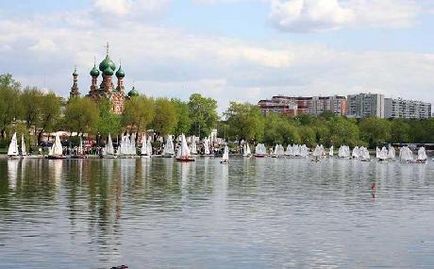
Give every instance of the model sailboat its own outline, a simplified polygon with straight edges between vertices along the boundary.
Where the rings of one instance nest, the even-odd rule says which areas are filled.
[[[18,146],[16,133],[14,133],[12,137],[11,141],[9,145],[7,154],[9,158],[18,158],[19,156]]]
[[[228,163],[229,159],[229,150],[227,145],[225,145],[224,150],[224,152],[221,160],[220,163]]]
[[[184,162],[188,162],[195,161],[195,159],[191,156],[189,147],[188,147],[185,136],[183,133],[181,136],[181,146],[178,151],[176,158],[177,161]]]
[[[63,148],[61,143],[60,138],[58,133],[56,133],[55,141],[51,148],[50,148],[48,156],[49,159],[63,159],[67,158],[63,155]]]

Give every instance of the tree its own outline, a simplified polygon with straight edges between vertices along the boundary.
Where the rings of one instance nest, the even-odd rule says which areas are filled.
[[[96,127],[96,131],[100,133],[100,134],[104,136],[108,136],[110,134],[119,134],[121,131],[121,116],[117,115],[112,112],[112,106],[111,102],[107,99],[102,99],[98,104],[99,112],[99,116],[98,121]]]
[[[21,119],[25,121],[28,129],[33,127],[36,134],[36,126],[39,124],[41,116],[41,104],[43,96],[43,93],[36,88],[35,87],[31,88],[30,87],[26,87],[20,96],[21,113]]]
[[[174,105],[175,107],[178,120],[177,121],[177,125],[175,129],[175,133],[179,134],[183,133],[188,135],[191,128],[191,121],[189,113],[189,108],[188,103],[172,97],[171,101]]]
[[[360,145],[359,129],[355,120],[353,119],[349,119],[345,117],[336,117],[327,122],[327,123],[330,134],[330,142],[329,140],[330,145],[338,146],[343,145],[347,145],[352,147],[356,145]]]
[[[384,144],[390,140],[390,123],[388,120],[375,117],[369,117],[362,120],[359,125],[362,140],[366,141],[371,147],[373,147]]]
[[[141,132],[145,131],[153,120],[155,116],[155,108],[154,99],[143,96],[136,96],[126,101],[124,109],[122,116],[122,126],[127,129],[131,132]]]
[[[53,93],[48,93],[41,97],[40,108],[39,130],[38,139],[38,143],[42,142],[41,141],[43,132],[48,131],[54,131],[58,124],[61,112],[62,101],[60,97]]]
[[[169,134],[173,134],[177,126],[178,121],[177,114],[177,110],[175,104],[166,98],[158,98],[155,102],[155,115],[152,126],[153,126],[154,130],[162,136],[165,136]]]
[[[227,120],[228,128],[228,134],[231,139],[236,139],[239,141],[243,140],[250,141],[255,140],[257,141],[262,139],[264,135],[264,128],[265,120],[259,108],[255,105],[244,103],[231,102],[229,107],[224,114]]]
[[[70,99],[65,108],[65,115],[64,119],[65,121],[65,126],[68,130],[72,132],[74,131],[82,134],[85,133],[91,133],[96,130],[96,126],[98,122],[99,112],[96,104],[90,99],[86,97],[75,97]]]
[[[14,80],[11,74],[2,74],[0,77],[0,134],[4,139],[5,135],[5,131],[9,124],[10,124],[20,117],[20,112],[19,98],[20,92],[20,83]]]
[[[217,108],[217,101],[211,98],[207,98],[197,93],[190,95],[188,106],[190,117],[192,121],[192,133],[200,137],[204,137],[208,136],[213,128],[215,128],[218,119]]]
[[[406,142],[410,142],[411,135],[410,134],[411,128],[410,124],[409,124],[403,120],[399,119],[396,119],[391,121],[390,134],[390,138],[391,142],[400,143]]]

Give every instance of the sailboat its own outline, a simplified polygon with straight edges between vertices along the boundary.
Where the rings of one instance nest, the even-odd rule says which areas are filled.
[[[24,138],[24,135],[22,135],[21,140],[21,157],[23,158],[27,156],[26,146]]]
[[[255,152],[254,156],[258,158],[262,158],[266,156],[266,150],[265,145],[260,143],[261,144],[258,144],[255,148]]]
[[[427,157],[426,152],[424,147],[420,147],[418,151],[418,155],[417,160],[418,163],[425,163],[427,161]]]
[[[19,158],[19,155],[18,146],[16,133],[14,133],[12,137],[11,141],[9,145],[7,154],[9,158]]]
[[[249,144],[250,143],[246,143],[245,145],[244,143],[243,150],[243,157],[249,158],[250,156],[251,158],[252,153],[251,155],[251,150]]]
[[[207,138],[205,138],[203,143],[204,151],[204,155],[202,156],[207,157],[211,157],[212,155],[210,151],[210,147],[209,142],[210,140]]]
[[[111,134],[108,135],[108,140],[103,150],[101,158],[106,158],[113,159],[117,157],[115,154],[115,153],[111,136]]]
[[[150,158],[152,153],[152,146],[150,151],[149,152],[148,141],[150,145],[150,141],[147,140],[147,139],[145,134],[142,138],[141,156],[143,158]]]
[[[190,162],[195,161],[195,159],[191,157],[190,150],[187,144],[186,139],[184,134],[182,134],[181,137],[181,145],[178,151],[176,158],[177,161],[184,162]]]
[[[163,157],[168,158],[172,158],[175,154],[174,150],[174,146],[172,138],[171,134],[170,136],[169,134],[165,145],[163,151]],[[185,135],[184,138],[185,140]]]
[[[329,156],[332,157],[333,157],[334,153],[334,149],[333,145],[332,145],[329,150]]]
[[[227,145],[225,145],[224,150],[224,152],[221,160],[220,163],[225,164],[223,163],[228,163],[229,159],[229,150]]]
[[[49,159],[63,159],[67,158],[63,155],[63,148],[61,143],[60,138],[58,133],[56,133],[55,141],[51,148],[50,148],[48,156]]]
[[[196,141],[196,137],[193,135],[191,139],[190,150],[191,155],[197,155],[197,148]]]

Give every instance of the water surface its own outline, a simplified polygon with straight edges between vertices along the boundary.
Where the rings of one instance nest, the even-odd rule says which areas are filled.
[[[332,159],[316,163],[303,159],[231,159],[229,165],[221,165],[218,159],[198,158],[195,163],[177,163],[170,159],[80,160],[0,160],[0,265],[4,268],[107,268],[125,263],[131,268],[355,268],[379,267],[401,268],[434,267],[434,164],[402,164],[398,162],[382,163]],[[376,191],[370,189],[374,182]]]

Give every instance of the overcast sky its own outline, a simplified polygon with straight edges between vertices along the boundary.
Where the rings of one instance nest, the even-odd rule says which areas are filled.
[[[24,84],[47,88],[66,97],[72,84],[71,74],[76,65],[80,75],[79,84],[81,93],[87,93],[90,85],[89,73],[95,56],[98,64],[105,55],[105,42],[110,41],[110,56],[117,64],[121,61],[126,74],[127,91],[134,85],[141,93],[151,96],[162,96],[186,98],[194,91],[218,99],[220,111],[224,110],[230,100],[255,102],[276,94],[297,95],[317,95],[348,94],[368,91],[382,93],[387,97],[400,97],[423,100],[434,103],[434,1],[416,0],[61,0],[25,0],[13,1],[0,0],[0,73],[11,73]]]

